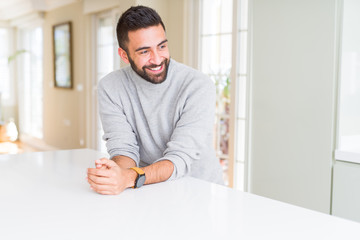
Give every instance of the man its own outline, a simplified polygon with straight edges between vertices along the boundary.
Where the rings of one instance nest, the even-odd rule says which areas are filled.
[[[159,16],[153,9],[142,6],[129,8],[120,18],[117,25],[117,35],[119,46],[118,53],[124,62],[131,65],[111,73],[101,80],[98,87],[99,109],[104,132],[103,138],[107,141],[107,147],[111,160],[103,158],[95,161],[96,168],[88,168],[88,180],[93,190],[101,194],[117,194],[130,187],[138,188],[145,184],[156,183],[179,178],[187,175],[217,183],[222,183],[222,171],[218,160],[215,156],[212,139],[215,104],[215,87],[209,78],[197,71],[179,63],[170,58],[164,24]]]

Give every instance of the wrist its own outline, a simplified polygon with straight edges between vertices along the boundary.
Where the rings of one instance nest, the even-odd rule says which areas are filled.
[[[145,183],[146,179],[146,178],[144,170],[138,167],[132,167],[129,169],[133,170],[136,174],[136,179],[135,179],[133,188],[140,188]]]
[[[126,175],[127,183],[126,187],[129,188],[130,188],[134,187],[135,183],[135,181],[137,177],[138,174],[133,170],[129,168],[127,168],[126,171]]]

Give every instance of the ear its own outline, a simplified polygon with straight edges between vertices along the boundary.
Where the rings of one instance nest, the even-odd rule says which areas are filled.
[[[118,53],[122,60],[127,64],[129,64],[129,61],[128,56],[125,50],[121,48],[118,48]]]

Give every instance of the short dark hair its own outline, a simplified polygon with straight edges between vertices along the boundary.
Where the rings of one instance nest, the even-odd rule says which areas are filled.
[[[117,24],[116,30],[117,34],[117,38],[119,46],[127,52],[127,44],[129,40],[128,36],[128,32],[137,30],[143,28],[147,28],[153,26],[161,25],[165,32],[165,27],[160,16],[154,9],[147,7],[138,5],[140,6],[132,6],[121,15]]]

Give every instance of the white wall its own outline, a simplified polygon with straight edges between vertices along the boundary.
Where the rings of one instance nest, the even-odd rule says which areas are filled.
[[[312,209],[328,213],[330,209],[332,155],[333,149],[336,89],[335,52],[337,45],[335,38],[337,0],[303,0],[299,1],[279,0],[253,0],[252,12],[253,16],[253,56],[251,103],[251,140],[250,159],[251,163],[250,172],[250,191],[257,194]]]

